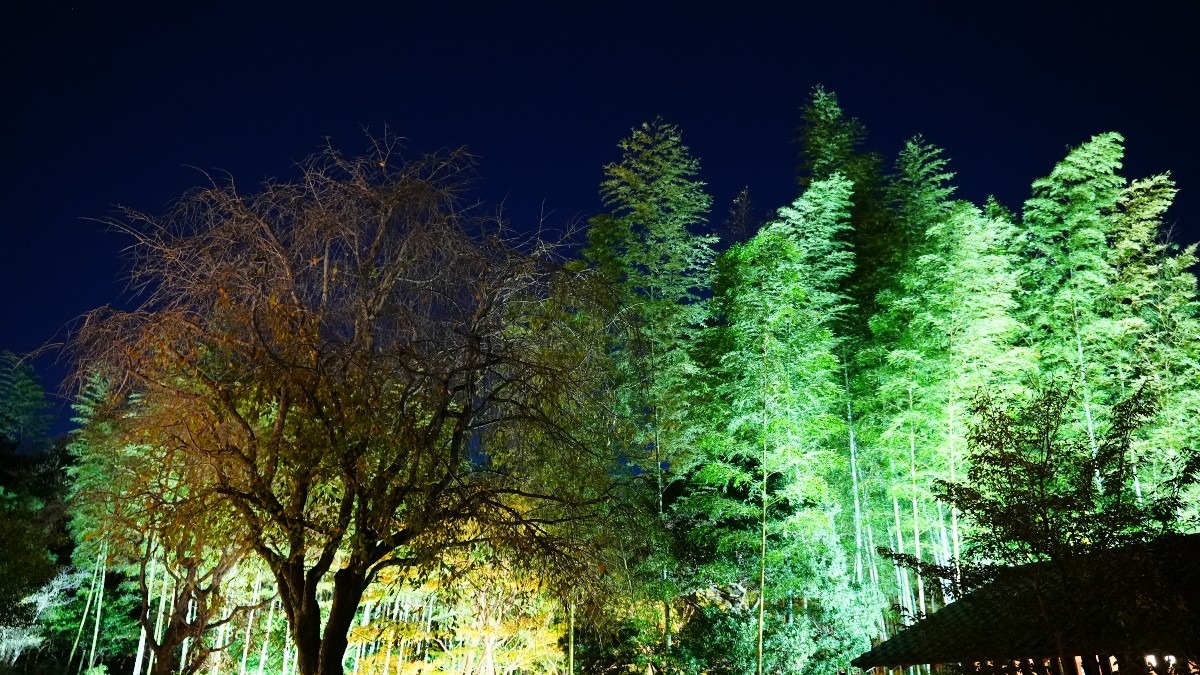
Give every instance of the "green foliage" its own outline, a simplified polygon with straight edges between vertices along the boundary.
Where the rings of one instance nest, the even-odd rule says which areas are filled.
[[[1071,428],[1074,393],[1057,389],[1043,390],[1030,400],[1018,404],[982,395],[975,403],[976,421],[971,430],[971,468],[964,482],[937,481],[939,495],[977,525],[967,552],[973,562],[983,565],[1008,565],[1086,557],[1096,552],[1110,550],[1195,525],[1179,521],[1182,491],[1200,480],[1200,452],[1185,449],[1162,488],[1153,498],[1139,498],[1134,489],[1132,444],[1135,433],[1153,419],[1157,405],[1144,387],[1114,407],[1096,454],[1092,454],[1088,438]]]
[[[1046,381],[1058,380],[1073,383],[1085,408],[1085,423],[1093,449],[1096,444],[1095,419],[1100,407],[1115,403],[1115,391],[1103,387],[1104,361],[1112,355],[1111,332],[1113,318],[1100,301],[1113,281],[1113,267],[1108,247],[1124,180],[1117,174],[1123,155],[1123,138],[1117,133],[1095,136],[1087,143],[1071,150],[1066,158],[1057,164],[1049,176],[1033,181],[1033,196],[1026,202],[1023,218],[1025,230],[1017,242],[1017,250],[1024,260],[1022,280],[1022,316],[1029,332],[1027,342],[1036,350],[1039,368]]]
[[[10,352],[4,350],[0,355],[0,453],[8,454],[21,449],[26,452],[45,449],[40,446],[46,439],[49,428],[50,417],[44,391],[37,381],[31,366]]]
[[[55,572],[55,563],[48,552],[52,535],[37,516],[40,505],[30,498],[21,498],[0,486],[0,541],[5,542],[4,554],[0,558],[0,625],[17,625],[30,618],[31,609],[23,600],[51,578]]]
[[[709,429],[705,461],[692,476],[690,493],[680,502],[679,512],[687,516],[693,542],[705,552],[697,580],[717,588],[746,587],[764,604],[762,621],[742,604],[707,611],[702,625],[705,637],[686,641],[710,646],[703,656],[719,672],[745,672],[758,662],[758,638],[761,628],[763,668],[772,672],[820,672],[849,651],[868,643],[870,598],[853,593],[832,517],[841,507],[829,481],[842,468],[832,444],[844,428],[835,407],[839,397],[836,322],[849,306],[839,286],[854,265],[842,235],[848,225],[852,184],[838,174],[812,183],[802,196],[745,244],[733,246],[722,258],[714,302],[721,320],[707,340],[717,351],[709,378],[713,398],[708,409]],[[817,643],[824,634],[840,649],[824,649]]]
[[[595,219],[589,231],[589,245],[583,255],[618,285],[625,303],[648,303],[638,310],[644,329],[666,333],[670,325],[702,318],[695,302],[708,285],[714,236],[696,234],[692,230],[705,224],[712,201],[696,178],[700,164],[683,144],[679,129],[660,118],[634,129],[630,137],[617,144],[623,153],[622,161],[605,166],[601,194],[611,213]]]
[[[617,299],[609,349],[618,377],[615,387],[620,420],[612,424],[621,455],[655,484],[648,510],[659,517],[653,528],[660,543],[637,563],[641,591],[663,603],[662,658],[667,658],[672,638],[671,603],[679,593],[674,535],[664,528],[672,486],[695,460],[694,382],[699,371],[693,360],[694,343],[708,312],[702,297],[710,285],[715,236],[698,232],[705,224],[712,201],[697,178],[699,163],[684,146],[678,129],[658,118],[633,130],[619,145],[623,153],[621,161],[606,166],[600,192],[610,213],[593,218],[585,258],[615,290]]]
[[[866,137],[866,129],[858,119],[845,117],[836,94],[819,85],[813,89],[808,102],[801,111],[802,122],[799,137],[802,147],[801,186],[806,187],[814,181],[826,179],[836,173],[845,173],[851,180],[864,178],[864,174],[869,171],[866,167],[874,160],[858,154]],[[854,168],[847,173],[847,167]]]
[[[715,304],[724,321],[711,341],[722,349],[710,378],[713,384],[710,452],[692,479],[695,489],[681,509],[695,518],[693,538],[711,543],[719,554],[755,559],[759,503],[765,499],[786,518],[799,509],[830,503],[820,467],[829,465],[828,441],[840,423],[827,404],[836,396],[833,320],[846,308],[836,285],[850,267],[850,254],[836,236],[846,225],[850,183],[839,176],[817,183],[746,244],[735,246],[723,257]],[[764,494],[760,476],[766,472],[769,495]],[[723,577],[722,584],[738,580]]]
[[[1171,464],[1176,461],[1178,448],[1197,445],[1200,436],[1188,421],[1200,408],[1197,396],[1197,340],[1197,309],[1195,277],[1187,270],[1195,261],[1195,248],[1179,250],[1166,243],[1163,217],[1177,190],[1167,175],[1128,182],[1117,173],[1124,151],[1120,134],[1103,134],[1072,150],[1048,177],[1035,181],[1025,212],[1026,232],[1018,242],[1018,252],[1024,255],[1022,312],[1028,327],[1027,344],[1037,352],[1039,372],[1045,381],[1071,382],[1085,411],[1078,425],[1087,430],[1093,453],[1098,452],[1097,420],[1111,406],[1146,385],[1160,400],[1154,420],[1144,426],[1136,440],[1135,491],[1153,493],[1169,478]],[[1186,507],[1195,512],[1194,496]]]
[[[56,457],[43,469],[10,463],[0,490],[0,536],[11,543],[0,564],[0,658],[42,646],[47,663],[62,667],[71,640],[96,628],[88,594],[105,590],[96,662],[124,670],[142,619],[163,608],[159,671],[203,667],[207,650],[229,645],[222,668],[240,659],[275,670],[299,661],[302,672],[340,672],[345,632],[359,672],[413,666],[453,669],[561,670],[565,610],[572,608],[578,671],[832,675],[894,622],[880,612],[885,593],[911,614],[933,611],[1002,566],[1037,562],[1085,577],[1087,556],[1197,525],[1200,434],[1200,304],[1194,272],[1198,248],[1170,244],[1163,221],[1177,190],[1167,174],[1129,182],[1120,175],[1124,139],[1113,133],[1093,137],[1035,182],[1020,218],[992,199],[981,207],[956,198],[943,151],[916,137],[899,151],[893,175],[884,178],[881,157],[864,151],[866,129],[819,86],[802,112],[802,195],[754,233],[748,191],[738,195],[729,219],[735,242],[718,258],[707,221],[712,202],[678,128],[657,119],[632,130],[599,187],[607,212],[593,217],[582,259],[561,264],[547,243],[476,237],[456,199],[465,156],[453,153],[406,164],[326,153],[303,167],[304,181],[268,184],[260,196],[215,187],[194,194],[165,218],[117,224],[137,238],[140,280],[154,289],[143,313],[96,313],[87,324],[82,372],[99,369],[137,390],[113,395],[97,377],[80,391],[70,473],[74,567],[37,590],[53,573]],[[27,365],[0,354],[0,450],[46,449],[46,400]],[[880,573],[878,543],[910,569]]]
[[[62,545],[61,522],[61,476],[57,470],[55,448],[47,437],[49,426],[48,405],[32,368],[8,351],[0,352],[0,541],[6,542],[0,558],[0,662],[13,661],[24,651],[44,644],[44,636],[34,623],[41,613],[30,597],[55,576],[57,566],[52,550]]]
[[[700,299],[710,284],[715,236],[695,232],[704,224],[712,202],[696,176],[700,165],[684,146],[678,128],[657,119],[633,130],[632,135],[618,144],[623,152],[622,161],[606,166],[601,193],[611,213],[594,218],[584,256],[617,290],[616,318],[623,329],[613,336],[613,358],[623,378],[618,385],[618,399],[636,431],[634,443],[650,451],[645,460],[659,480],[659,501],[670,480],[663,472],[680,470],[678,451],[686,446],[689,426],[686,418],[689,383],[696,371],[690,356],[695,333],[706,317],[706,306]],[[636,451],[630,459],[644,461]]]
[[[865,488],[883,498],[866,505],[875,532],[889,533],[890,547],[903,549],[918,559],[946,564],[959,555],[962,539],[957,513],[938,504],[931,490],[932,479],[945,476],[955,481],[965,468],[967,403],[981,389],[1013,390],[1027,368],[1028,352],[1013,346],[1021,326],[1014,317],[1018,275],[1011,250],[1014,227],[1000,213],[989,217],[969,203],[951,200],[950,174],[939,149],[915,139],[907,144],[897,161],[898,175],[890,190],[898,220],[912,244],[894,281],[878,298],[879,310],[871,320],[872,340],[860,353],[861,362],[872,364],[860,377],[870,385],[865,401],[863,436],[871,451],[865,459]],[[900,579],[895,590],[900,605],[913,614],[930,609],[923,578]]]
[[[802,121],[799,138],[801,149],[800,186],[805,187],[838,173],[852,183],[850,215],[851,225],[840,235],[850,244],[856,263],[842,282],[842,287],[860,311],[842,316],[844,325],[839,328],[847,337],[859,339],[867,335],[867,320],[874,312],[876,297],[887,286],[908,243],[903,230],[898,227],[886,201],[881,156],[862,149],[866,136],[866,128],[855,118],[846,118],[835,94],[818,85],[813,90],[808,102],[801,112]]]

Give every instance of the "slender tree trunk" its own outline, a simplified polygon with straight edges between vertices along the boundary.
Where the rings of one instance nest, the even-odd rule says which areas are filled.
[[[853,499],[854,503],[854,519],[856,548],[855,555],[855,579],[858,584],[862,584],[864,573],[863,568],[864,562],[862,513],[857,462],[857,445],[855,433],[849,380],[847,367],[843,364],[843,369],[846,397],[846,416],[850,455]]]
[[[761,488],[760,545],[760,565],[759,604],[757,636],[757,675],[763,675],[764,658],[763,647],[766,594],[765,578],[767,543],[768,469],[767,465],[768,449],[769,395],[764,383],[763,415],[762,420]],[[767,352],[767,338],[764,336],[764,359]]]
[[[897,576],[900,605],[908,610],[910,614],[914,613],[915,609],[907,574],[900,566],[895,566]],[[895,524],[896,552],[905,553],[903,535],[903,528],[897,496],[893,493],[893,504]]]
[[[957,468],[956,415],[957,395],[952,391],[948,408],[948,432],[950,480],[951,484],[957,484]],[[961,584],[961,538],[958,517],[958,510],[954,505],[950,505],[952,557],[956,584]]]
[[[219,675],[223,664],[223,659],[224,651],[223,646],[229,633],[233,632],[232,623],[221,624],[218,630],[216,642],[218,648],[210,653],[209,658],[211,663],[209,675]],[[244,668],[241,674],[244,675]]]
[[[97,595],[94,630],[92,639],[91,650],[88,662],[89,669],[95,666],[97,654],[97,648],[102,618],[106,566],[107,558],[107,540],[102,547],[102,552],[100,558],[100,572],[98,576]]]
[[[394,636],[390,631],[382,642],[381,649],[384,660],[383,671],[383,675],[389,675],[392,650],[392,644]]]
[[[101,574],[103,567],[103,562],[102,555],[98,555],[97,562],[89,581],[87,598],[75,639],[68,659],[67,666],[69,667],[73,660],[79,644],[87,621],[90,614],[91,607],[96,593],[96,580]]]
[[[359,672],[360,662],[364,656],[366,645],[365,641],[360,641],[357,645],[355,651],[353,673],[355,675]],[[372,604],[369,602],[364,605],[362,619],[360,623],[360,627],[365,628],[370,624],[370,620]],[[383,605],[387,600],[380,600],[379,604]]]
[[[174,602],[174,589],[168,586],[169,577],[167,576],[168,570],[164,562],[163,569],[164,574],[160,588],[160,595],[154,632],[154,643],[160,645],[165,632],[164,620],[173,612]],[[157,655],[161,648],[155,648],[151,650],[147,664],[147,673],[154,673],[154,665],[157,659]],[[168,595],[171,603],[169,609],[167,603]]]
[[[657,487],[657,504],[660,523],[665,519],[664,503],[665,481],[663,465],[666,461],[666,453],[662,446],[662,440],[660,430],[659,408],[656,404],[653,410]],[[663,601],[664,623],[664,648],[663,673],[669,673],[668,661],[672,648],[672,627],[671,622],[670,599],[664,597]],[[668,578],[668,571],[665,563],[661,571],[664,585]]]
[[[246,675],[249,654],[255,616],[257,610],[251,609],[247,614],[247,621],[245,634],[243,651],[240,662],[239,675]],[[262,580],[260,572],[256,577],[253,589],[252,604],[257,605],[260,597]]]
[[[284,632],[285,640],[281,657],[281,668],[280,675],[288,675],[288,662],[291,655],[291,638],[292,634],[291,630],[285,630]]]
[[[145,611],[140,618],[140,626],[138,647],[136,652],[133,675],[141,675],[144,664],[148,633],[146,629],[150,614],[150,604],[154,596],[154,578],[152,560],[148,560],[146,569],[147,581],[145,604]],[[163,583],[165,585],[165,568],[164,566]]]
[[[868,550],[867,552],[868,566],[871,581],[874,587],[878,588],[880,584],[877,561],[877,555],[875,552],[875,545],[873,535],[873,528],[870,522],[866,522],[866,530]]]
[[[912,521],[914,545],[914,554],[918,562],[922,561],[921,538],[918,505],[916,469],[913,388],[909,387],[909,423],[910,469],[912,496]],[[923,576],[918,568],[916,572],[919,611],[923,616],[926,612],[926,606],[924,589]]]
[[[1090,387],[1087,377],[1086,364],[1079,325],[1078,311],[1074,301],[1072,301],[1072,325],[1076,346],[1082,397],[1083,399],[1086,425],[1090,447],[1094,459],[1098,453],[1098,443],[1096,437],[1095,425],[1091,405]],[[1096,479],[1098,484],[1101,479],[1097,471]]]
[[[275,616],[277,599],[272,598],[271,603],[259,653],[259,659],[257,675],[264,675],[272,629]]]

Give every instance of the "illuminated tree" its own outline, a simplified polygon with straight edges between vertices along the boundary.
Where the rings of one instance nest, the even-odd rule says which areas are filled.
[[[10,352],[4,350],[0,355],[0,453],[6,454],[16,452],[19,447],[27,451],[33,449],[34,444],[45,439],[49,429],[48,404],[43,390],[35,378],[32,368]],[[11,460],[6,460],[5,471],[10,470]]]
[[[1197,312],[1195,278],[1187,269],[1196,255],[1192,249],[1175,252],[1168,246],[1162,219],[1176,192],[1173,184],[1166,175],[1128,182],[1117,173],[1125,150],[1120,134],[1102,134],[1070,152],[1049,176],[1034,182],[1034,194],[1025,207],[1026,232],[1019,242],[1024,264],[1023,310],[1028,327],[1027,342],[1038,353],[1040,370],[1045,379],[1073,383],[1084,413],[1082,421],[1094,453],[1099,449],[1095,430],[1111,406],[1146,384],[1160,398],[1156,419],[1142,428],[1138,463],[1134,475],[1136,491],[1153,490],[1178,447],[1198,443],[1191,420],[1200,405],[1195,393],[1200,363],[1197,357]],[[1142,485],[1143,470],[1150,485]]]
[[[1026,227],[1017,247],[1025,261],[1022,294],[1024,320],[1029,331],[1029,343],[1037,352],[1040,369],[1047,377],[1073,383],[1084,411],[1084,423],[1093,452],[1098,450],[1097,418],[1104,406],[1113,402],[1103,389],[1104,357],[1109,351],[1109,323],[1098,302],[1105,294],[1114,274],[1106,252],[1123,180],[1117,173],[1123,153],[1122,138],[1115,132],[1096,136],[1087,143],[1071,151],[1048,176],[1033,182],[1033,196],[1026,202],[1023,220]]]
[[[876,297],[885,288],[896,271],[896,265],[908,245],[903,232],[895,223],[885,199],[882,158],[861,148],[866,140],[866,127],[856,118],[848,118],[843,112],[836,94],[817,85],[801,112],[802,120],[799,137],[801,148],[800,185],[804,187],[837,173],[850,180],[853,186],[850,210],[851,227],[841,234],[850,245],[857,263],[842,284],[858,310],[843,317],[846,324],[840,331],[854,338],[866,338],[867,321],[874,314]]]
[[[104,381],[90,377],[75,406],[80,426],[69,448],[77,460],[70,470],[72,480],[70,501],[77,567],[84,567],[99,559],[104,569],[131,581],[115,590],[136,606],[139,670],[143,653],[148,651],[146,673],[198,673],[213,655],[225,647],[213,632],[242,617],[254,604],[242,588],[251,565],[249,543],[237,530],[238,521],[230,503],[214,490],[218,482],[204,458],[170,446],[137,444],[137,430],[118,433],[117,426],[139,426],[138,416],[155,417],[138,401],[115,409]],[[157,430],[142,430],[146,437],[158,441]],[[113,414],[136,418],[119,420],[108,418]]]
[[[880,491],[891,501],[874,505],[882,531],[892,530],[892,547],[908,550],[918,559],[948,564],[960,554],[962,537],[956,512],[935,500],[930,489],[933,478],[959,479],[965,467],[965,436],[969,401],[980,389],[1011,391],[1027,372],[1028,353],[1014,346],[1020,326],[1015,318],[1017,275],[1010,251],[1014,227],[1002,217],[989,217],[967,202],[951,200],[950,178],[939,150],[917,140],[909,142],[897,161],[899,173],[893,188],[898,222],[911,232],[912,247],[902,265],[895,285],[880,295],[880,311],[872,320],[873,337],[881,358],[867,375],[875,384],[875,408],[871,417],[874,474],[888,478]],[[915,585],[902,578],[897,589],[899,603],[914,614],[928,611],[925,585],[919,573]]]
[[[592,219],[585,256],[617,289],[616,323],[624,328],[614,336],[612,346],[615,364],[621,375],[617,393],[625,420],[635,435],[623,454],[655,479],[655,509],[661,521],[666,515],[667,490],[686,472],[694,425],[689,417],[696,368],[692,358],[696,335],[707,314],[702,296],[710,284],[715,236],[695,232],[705,221],[712,202],[695,176],[700,165],[683,144],[679,129],[658,119],[634,129],[630,137],[618,143],[624,154],[620,162],[606,166],[600,193],[611,212]],[[655,593],[664,604],[664,650],[671,651],[670,602],[677,592],[668,569],[674,565],[663,555],[668,543],[655,552]]]
[[[634,130],[619,146],[624,152],[621,162],[606,166],[601,193],[612,213],[593,218],[585,257],[618,288],[618,314],[629,330],[618,338],[616,360],[625,377],[620,397],[643,431],[637,441],[650,449],[659,483],[659,502],[669,480],[662,467],[672,462],[676,447],[684,443],[687,380],[694,372],[690,355],[696,331],[703,323],[706,309],[700,297],[710,284],[715,236],[695,234],[692,230],[704,224],[712,201],[695,176],[700,165],[684,146],[678,129],[658,119]]]
[[[1156,495],[1139,497],[1135,490],[1133,440],[1138,430],[1153,419],[1155,404],[1144,387],[1113,406],[1107,424],[1097,430],[1095,446],[1087,428],[1070,419],[1082,413],[1071,392],[1050,388],[1027,397],[1007,400],[984,395],[975,401],[975,420],[970,431],[971,467],[967,476],[958,482],[937,481],[939,496],[959,509],[974,526],[968,539],[966,587],[979,585],[1002,573],[1005,566],[1024,565],[1023,578],[1036,596],[1026,609],[1044,623],[1046,635],[1060,635],[1070,626],[1077,639],[1100,638],[1087,614],[1102,606],[1109,625],[1145,635],[1145,625],[1156,625],[1156,639],[1171,638],[1190,645],[1194,639],[1194,617],[1180,604],[1174,583],[1153,571],[1150,557],[1137,555],[1137,545],[1195,525],[1178,519],[1183,491],[1200,480],[1200,453],[1188,448],[1180,452]],[[958,581],[946,570],[942,570],[949,584]],[[1111,555],[1124,549],[1134,555]]]
[[[855,606],[864,600],[853,596],[842,550],[833,523],[839,500],[828,482],[839,464],[832,444],[842,429],[838,407],[841,391],[833,325],[848,306],[839,284],[852,267],[852,256],[839,236],[847,226],[851,183],[836,175],[811,184],[801,197],[745,244],[733,247],[722,259],[715,302],[722,324],[716,329],[719,358],[710,386],[715,395],[707,412],[711,431],[704,460],[693,475],[691,492],[681,502],[680,511],[688,516],[693,542],[708,556],[699,573],[702,580],[718,588],[745,588],[755,596],[738,620],[756,625],[754,632],[732,631],[730,650],[746,652],[745,640],[753,639],[757,671],[815,672],[838,657],[823,652],[814,664],[805,665],[806,658],[817,655],[816,635],[830,635],[844,650],[867,639],[868,625],[841,625],[836,616],[837,608]]]
[[[1178,460],[1177,449],[1200,446],[1200,436],[1193,421],[1200,413],[1200,328],[1196,281],[1192,271],[1197,261],[1195,244],[1182,249],[1170,244],[1163,218],[1177,191],[1168,175],[1131,181],[1121,192],[1113,219],[1115,228],[1108,252],[1114,275],[1102,304],[1112,317],[1112,340],[1115,357],[1107,363],[1106,379],[1121,397],[1145,383],[1158,395],[1157,415],[1135,442],[1138,461],[1137,489],[1153,491]]]
[[[588,304],[578,276],[561,271],[550,246],[534,240],[516,247],[502,229],[472,220],[459,207],[459,195],[470,169],[463,151],[403,162],[385,138],[371,156],[347,160],[330,149],[303,164],[297,182],[270,182],[254,195],[218,185],[189,194],[163,219],[132,213],[115,225],[135,238],[135,283],[148,294],[137,311],[98,310],[87,317],[78,346],[81,365],[108,374],[120,393],[136,392],[141,409],[115,421],[116,438],[183,456],[203,470],[210,494],[230,515],[229,532],[251,547],[271,571],[296,649],[300,674],[341,673],[347,636],[366,587],[385,566],[428,566],[443,549],[476,539],[527,551],[525,557],[580,576],[584,562],[566,553],[560,525],[588,515],[607,490],[612,462],[590,434],[604,366],[583,323],[566,310]],[[325,606],[317,589],[332,578]]]
[[[49,549],[57,544],[61,527],[58,504],[62,477],[45,466],[50,455],[49,429],[46,398],[32,368],[12,353],[3,350],[0,354],[0,539],[7,544],[0,558],[0,662],[16,658],[21,652],[40,645],[43,637],[30,623],[38,611],[27,599],[55,575],[55,561]]]

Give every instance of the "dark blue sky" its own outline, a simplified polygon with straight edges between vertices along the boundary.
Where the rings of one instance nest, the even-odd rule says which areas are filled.
[[[868,125],[871,145],[889,156],[915,132],[947,149],[962,196],[978,201],[992,193],[1018,211],[1030,183],[1091,134],[1116,129],[1128,138],[1127,176],[1173,171],[1182,191],[1171,214],[1182,242],[1200,240],[1200,147],[1195,124],[1200,87],[1200,49],[1192,3],[1120,3],[1121,12],[1100,10],[1102,3],[951,3],[877,9],[853,2],[723,3],[705,11],[696,2],[386,3],[155,2],[17,0],[0,18],[0,113],[10,136],[0,157],[0,348],[24,352],[60,338],[71,319],[101,304],[131,302],[122,282],[121,238],[90,219],[110,216],[116,203],[156,213],[204,177],[195,169],[224,170],[246,189],[267,177],[290,178],[293,162],[317,149],[326,135],[349,154],[366,148],[362,127],[404,135],[412,152],[466,144],[482,161],[478,197],[504,206],[518,227],[546,212],[550,226],[596,213],[602,165],[618,158],[615,144],[634,125],[659,115],[680,126],[712,189],[718,223],[741,186],[749,186],[757,209],[765,213],[794,198],[798,109],[818,82],[839,93],[844,108]],[[38,359],[47,388],[54,388],[66,367]]]

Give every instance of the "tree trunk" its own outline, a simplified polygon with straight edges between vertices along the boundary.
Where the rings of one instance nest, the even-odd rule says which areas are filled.
[[[860,496],[857,461],[857,443],[855,434],[850,385],[848,375],[848,368],[843,365],[843,371],[846,399],[846,422],[847,426],[850,456],[850,465],[854,505],[855,549],[855,582],[862,585],[864,576],[863,525],[863,515]]]
[[[261,646],[260,648],[257,675],[264,675],[272,629],[274,623],[277,599],[272,599],[270,606],[267,620]]]
[[[302,675],[340,675],[344,672],[342,664],[348,644],[348,636],[366,585],[365,565],[354,565],[337,571],[334,576],[333,598],[328,618],[322,632],[320,607],[317,598],[317,587],[320,575],[305,572],[303,562],[283,564],[281,569],[275,571],[281,598],[290,628],[288,635],[295,640],[295,659],[297,674]],[[285,669],[287,656],[285,647]]]
[[[317,598],[317,578],[310,582],[302,560],[284,562],[275,572],[283,606],[287,617],[289,628],[288,634],[295,643],[297,672],[301,675],[319,675],[321,642],[321,613]],[[288,653],[285,645],[283,669],[286,673]]]
[[[320,671],[313,671],[323,675],[344,675],[343,661],[348,645],[348,636],[366,585],[366,569],[360,566],[351,566],[337,571],[334,576],[333,597],[319,652]],[[302,675],[309,675],[309,671],[302,671]]]
[[[168,626],[163,635],[161,643],[154,651],[154,659],[149,671],[149,675],[173,675],[179,671],[181,665],[180,649],[185,638],[185,632],[178,629],[177,624],[173,626]]]
[[[95,664],[97,656],[97,645],[101,627],[106,570],[107,554],[108,545],[106,540],[102,547],[101,560],[103,564],[98,578],[95,622],[90,653],[88,661],[88,668],[91,669]]]

